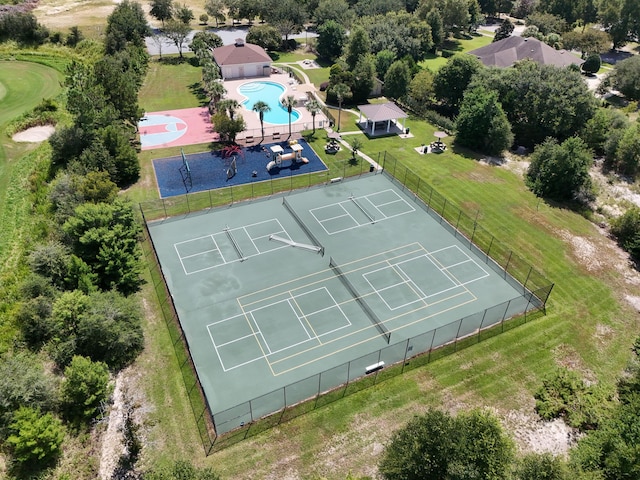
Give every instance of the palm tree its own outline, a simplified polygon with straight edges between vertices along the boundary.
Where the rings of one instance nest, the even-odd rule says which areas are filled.
[[[234,99],[225,99],[218,102],[217,106],[219,110],[226,110],[230,119],[234,120],[235,111],[241,106],[238,101]]]
[[[210,113],[217,109],[217,105],[221,99],[227,92],[226,88],[224,86],[223,81],[215,80],[205,85],[205,88],[211,99],[209,109]]]
[[[259,113],[259,118],[261,125],[261,136],[262,134],[261,142],[264,141],[264,114],[270,111],[271,109],[267,103],[262,101],[258,101],[253,104],[252,110]]]
[[[312,116],[313,130],[314,135],[316,130],[315,125],[315,117],[318,112],[321,111],[321,106],[319,102],[315,99],[313,99],[308,102],[307,101],[306,107]]]
[[[331,88],[331,92],[336,96],[339,106],[339,110],[337,126],[336,130],[339,132],[340,130],[340,122],[342,106],[344,99],[349,98],[353,95],[348,85],[343,83],[339,83]]]
[[[292,111],[296,104],[295,97],[290,95],[289,95],[282,101],[282,105],[286,108],[288,112],[289,126],[289,137],[291,137],[291,117]]]

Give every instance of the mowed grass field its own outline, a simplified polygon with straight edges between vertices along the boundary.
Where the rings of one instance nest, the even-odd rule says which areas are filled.
[[[632,280],[638,275],[629,269],[624,257],[599,229],[578,213],[540,201],[525,188],[521,172],[488,164],[470,152],[451,148],[441,155],[418,155],[414,148],[433,140],[434,127],[419,119],[409,118],[407,123],[415,137],[407,139],[392,137],[370,140],[360,133],[363,151],[377,160],[379,152],[388,151],[458,207],[477,217],[480,224],[534,265],[555,284],[545,316],[445,358],[345,398],[205,458],[170,339],[159,315],[151,287],[144,290],[148,315],[147,348],[138,363],[142,383],[154,408],[149,414],[145,461],[154,464],[185,457],[200,465],[209,465],[228,479],[297,478],[344,479],[350,471],[356,475],[373,475],[379,454],[392,432],[429,407],[456,410],[475,407],[490,407],[504,420],[508,430],[513,413],[535,420],[533,394],[545,376],[559,366],[571,367],[588,380],[613,384],[630,358],[630,345],[639,332],[638,314],[624,298],[637,293]],[[163,150],[142,154],[143,178],[130,194],[139,199],[156,198],[149,163],[153,156],[167,156]],[[173,96],[178,85],[168,80],[172,90],[149,90],[143,96]],[[320,131],[311,143],[319,153],[327,139]],[[152,75],[160,79],[174,71],[160,64]],[[180,109],[187,99],[191,77],[181,87]],[[353,117],[342,126],[345,130],[353,127]],[[451,147],[452,137],[444,140]]]
[[[31,203],[29,197],[28,183],[31,172],[46,158],[48,146],[44,145],[40,147],[33,144],[21,144],[13,142],[5,133],[7,125],[11,120],[34,107],[43,99],[57,96],[61,89],[62,74],[54,69],[37,63],[17,61],[0,61],[0,249],[0,306],[7,299],[13,298],[11,290],[20,274],[18,267],[21,259],[24,242],[28,240],[32,223],[30,215]],[[9,348],[15,334],[7,315],[0,323],[0,354]]]

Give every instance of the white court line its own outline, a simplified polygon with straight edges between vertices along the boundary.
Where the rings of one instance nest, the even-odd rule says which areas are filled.
[[[453,245],[433,251],[429,254],[437,253],[451,248],[456,248],[463,256],[467,257],[467,260],[443,267],[446,270],[453,267],[470,261],[475,264],[478,269],[484,273],[484,275],[469,281],[465,282],[460,282],[456,277],[456,281],[461,285],[465,285],[490,276],[490,274],[480,265],[464,251],[457,245]],[[453,274],[450,274],[450,276],[454,277]]]
[[[264,235],[256,237],[251,237],[245,229],[252,226],[270,222],[275,222],[282,230],[279,232],[291,239],[289,235],[281,224],[277,218],[255,223],[247,226],[237,227],[229,230],[232,232],[240,230],[244,230],[246,235],[252,242],[257,253],[245,256],[243,260],[266,253],[278,250],[283,248],[287,248],[287,245],[280,246],[267,250],[263,251],[258,248],[253,240],[266,237],[270,235]],[[242,259],[234,258],[233,260],[227,261],[224,256],[215,239],[215,235],[224,235],[221,231],[207,236],[211,237],[223,261],[223,263],[208,266],[195,270],[187,271],[181,259],[181,261],[185,275],[189,275],[198,273],[225,265],[242,261]],[[179,243],[186,243],[194,240],[190,240]],[[199,237],[195,240],[208,237],[204,236],[203,237]],[[201,254],[207,252],[199,252]],[[179,253],[178,256],[180,258]]]
[[[249,337],[255,337],[255,333],[251,333],[241,337],[239,337],[224,343],[219,344],[219,345],[214,343],[214,346],[219,347],[223,347],[237,342],[245,339]]]
[[[303,322],[301,317],[298,314],[294,307],[291,303],[291,295],[290,293],[290,298],[286,299],[286,301],[289,306],[298,320],[298,321],[307,335],[309,339],[311,339],[315,337],[317,337],[317,335],[310,335]],[[301,312],[304,316],[304,312],[301,311]]]
[[[368,222],[361,224],[350,215],[343,205],[348,203],[350,201],[342,201],[311,209],[309,211],[314,218],[323,228],[327,235],[332,235],[355,229],[364,226],[372,224]],[[380,221],[386,220],[409,213],[415,212],[415,208],[404,199],[398,195],[395,191],[390,189],[354,198],[357,200],[362,199],[367,200],[372,207],[381,214],[379,219],[376,215],[375,217],[376,223]],[[313,211],[325,209],[336,205],[340,206],[351,219],[355,222],[354,226],[349,227],[338,230],[329,231],[324,225],[325,222],[346,216],[343,215],[334,216],[320,221]],[[387,205],[393,203],[397,203],[398,201],[402,202],[407,206],[409,210],[392,215],[386,215],[377,207],[380,206]],[[374,204],[369,198],[384,192],[392,192],[398,199],[390,202],[386,202],[378,205]]]
[[[254,311],[247,312],[251,317],[255,326],[256,326],[258,332],[262,338],[270,354],[272,353],[266,340],[253,314]]]

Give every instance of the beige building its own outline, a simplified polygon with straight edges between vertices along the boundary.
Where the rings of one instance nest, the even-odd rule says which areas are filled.
[[[259,77],[270,76],[271,72],[271,58],[263,48],[255,44],[245,43],[243,39],[237,39],[234,44],[216,48],[212,51],[214,60],[220,68],[222,77],[225,80],[252,77]]]

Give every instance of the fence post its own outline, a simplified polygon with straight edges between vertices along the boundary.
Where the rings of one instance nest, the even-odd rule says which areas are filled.
[[[495,238],[493,235],[491,238],[491,241],[488,250],[486,254],[486,262],[488,265],[488,261],[490,257],[490,253],[493,243],[493,242]]]
[[[504,268],[504,277],[506,280],[506,277],[508,269],[513,252],[514,251],[510,251],[510,253],[505,267]]]
[[[523,294],[526,294],[527,290],[527,284],[531,274],[533,268],[531,265],[528,273],[524,283],[523,284]]]
[[[456,335],[456,337],[454,343],[454,351],[457,351],[457,342],[459,338],[459,333],[464,319],[463,317],[460,321]]]
[[[405,351],[402,368],[401,370],[401,374],[405,373],[404,372],[405,367],[407,363],[407,357],[409,350],[409,343],[410,339],[407,339],[406,342],[405,347]]]
[[[462,213],[462,210],[460,210],[459,213],[458,219],[457,219],[455,228],[456,232],[454,235],[456,237],[459,230],[459,224]]]
[[[443,205],[442,214],[440,216],[440,224],[442,224],[442,222],[444,219],[444,213],[446,208],[447,200],[445,197]]]

